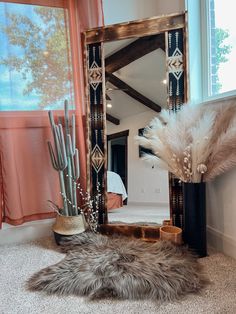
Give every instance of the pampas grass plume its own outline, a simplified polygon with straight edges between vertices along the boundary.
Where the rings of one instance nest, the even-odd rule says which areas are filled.
[[[213,180],[217,176],[228,170],[236,165],[236,105],[232,100],[225,104],[212,104],[184,105],[180,111],[176,112],[170,112],[167,110],[162,110],[160,114],[150,122],[149,126],[146,127],[143,136],[137,136],[136,140],[138,144],[146,148],[151,149],[154,155],[145,154],[142,159],[161,168],[171,172],[184,182],[200,182]]]

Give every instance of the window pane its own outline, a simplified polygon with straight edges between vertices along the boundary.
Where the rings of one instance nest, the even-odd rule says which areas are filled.
[[[229,91],[236,89],[236,80],[232,79],[234,74],[236,70],[236,64],[235,60],[236,52],[236,39],[235,16],[236,2],[233,0],[209,0],[209,9],[210,18],[209,16],[210,26],[210,75],[211,95],[212,95]]]
[[[72,73],[69,36],[66,23],[67,19],[67,11],[61,8],[54,8],[41,6],[7,3],[0,2],[0,7],[0,111],[11,110],[17,111],[28,110],[37,110],[62,109],[64,100],[67,99],[73,108],[73,94]]]

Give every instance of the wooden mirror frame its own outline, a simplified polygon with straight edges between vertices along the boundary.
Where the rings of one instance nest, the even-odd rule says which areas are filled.
[[[187,69],[186,13],[173,14],[161,16],[91,29],[83,33],[83,37],[85,57],[84,59],[86,90],[86,100],[87,106],[86,110],[87,132],[87,190],[92,196],[96,195],[98,188],[101,195],[99,198],[98,224],[98,228],[102,233],[111,234],[116,233],[128,235],[149,240],[151,240],[159,238],[159,227],[147,226],[143,226],[132,224],[109,224],[108,221],[106,203],[106,188],[107,184],[106,179],[107,163],[106,118],[105,77],[104,50],[103,43],[110,41],[153,35],[163,33],[165,34],[166,69],[167,87],[168,94],[167,99],[167,109],[176,111],[188,100]],[[177,179],[169,175],[170,205],[170,217],[174,225],[182,227],[182,222],[183,206],[181,201],[182,197],[181,187]]]

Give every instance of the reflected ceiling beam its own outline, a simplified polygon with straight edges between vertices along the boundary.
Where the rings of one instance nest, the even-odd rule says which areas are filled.
[[[164,33],[163,33],[153,36],[148,36],[140,38],[131,43],[113,54],[105,59],[105,67],[107,72],[112,73],[120,69],[134,61],[155,50],[159,48],[161,48],[164,52],[165,50],[165,37]]]
[[[120,124],[120,120],[111,115],[107,113],[106,114],[106,120],[107,120],[112,123],[116,125],[119,125]]]
[[[148,98],[137,91],[114,75],[106,72],[106,77],[107,77],[109,82],[115,86],[120,89],[125,93],[139,102],[151,109],[157,112],[160,112],[161,110],[161,106],[160,106]]]

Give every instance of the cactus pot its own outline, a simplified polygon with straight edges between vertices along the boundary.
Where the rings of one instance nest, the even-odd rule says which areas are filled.
[[[79,234],[85,231],[86,230],[86,226],[84,217],[82,214],[75,216],[66,216],[58,214],[56,217],[55,223],[53,225],[52,230],[53,230],[56,243],[59,245],[61,240],[64,238],[70,237],[74,235]]]

